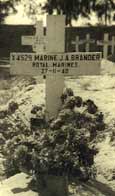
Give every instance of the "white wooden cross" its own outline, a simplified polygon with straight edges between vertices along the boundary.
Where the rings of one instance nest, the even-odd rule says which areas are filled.
[[[86,45],[86,52],[89,52],[90,50],[90,44],[95,43],[95,40],[91,39],[90,38],[90,34],[86,34],[86,40],[85,38],[84,42]]]
[[[33,49],[33,51],[41,53],[40,52],[42,53],[45,52],[46,48],[45,45],[46,39],[44,35],[43,28],[43,22],[41,21],[39,21],[37,22],[35,28],[36,26],[36,32],[34,40]]]
[[[22,45],[31,45],[34,52],[40,52],[38,53],[44,52],[46,48],[45,47],[46,38],[45,38],[43,30],[43,22],[41,21],[37,21],[36,26],[35,24],[36,32],[34,36],[22,36]]]
[[[105,34],[104,35],[104,40],[102,41],[97,40],[97,45],[99,46],[103,46],[103,58],[107,59],[108,53],[108,45],[110,44],[109,39],[109,34],[107,33]]]
[[[79,40],[79,36],[76,36],[76,37],[75,41],[70,42],[75,45],[75,51],[78,52],[79,52],[79,45],[83,44],[82,40]]]
[[[106,33],[104,35],[104,40],[103,41],[99,41],[98,39],[97,44],[99,46],[103,46],[103,58],[107,59],[108,55],[108,46],[111,46],[112,50],[111,49],[113,55],[114,53],[115,42],[115,38],[113,35],[112,40],[109,40],[109,35],[110,34]]]
[[[11,74],[16,75],[28,75],[32,76],[37,75],[46,75],[46,110],[48,119],[52,117],[56,117],[61,106],[61,102],[60,97],[63,91],[64,87],[64,76],[68,76],[89,75],[99,75],[100,73],[100,67],[101,53],[97,52],[93,53],[86,52],[80,53],[64,53],[65,51],[65,17],[61,15],[57,16],[53,16],[49,15],[47,19],[47,31],[46,36],[47,42],[45,43],[46,45],[46,49],[47,53],[44,52],[40,53],[11,53],[10,58],[11,70]]]
[[[46,47],[46,51],[49,53],[64,53],[65,51],[65,16],[60,15],[58,16],[53,16],[49,15],[48,17],[47,15],[47,27],[46,40],[47,38]],[[60,96],[62,95],[64,87],[64,79],[63,75],[58,72],[54,75],[55,74],[47,74],[46,81],[46,106],[47,118],[53,117],[57,116],[58,113],[60,108],[61,108],[61,101]],[[53,67],[52,66],[52,63],[50,61],[49,66]],[[54,69],[55,71],[55,68]]]
[[[85,44],[86,45],[85,50],[87,52],[91,51],[90,50],[90,45],[91,43],[95,43],[95,40],[91,39],[90,38],[90,34],[86,34],[86,39],[82,40],[79,40],[79,36],[76,36],[76,40],[71,42],[73,43],[71,44],[75,44],[76,48],[76,52],[79,52],[79,45]]]
[[[112,36],[111,45],[111,53],[114,54],[115,48],[115,36]]]
[[[64,78],[62,73],[60,73],[60,68],[56,71],[56,67],[52,65],[53,60],[48,60],[50,57],[50,59],[54,58],[55,60],[55,56],[54,53],[64,53],[65,49],[65,16],[47,16],[47,36],[43,36],[43,27],[42,22],[39,21],[36,25],[36,35],[34,36],[23,36],[22,39],[22,44],[25,45],[32,45],[33,49],[36,53],[37,54],[29,53],[12,53],[11,56],[11,74],[26,75],[46,75],[47,73],[46,82],[46,109],[47,115],[46,113],[47,118],[54,117],[56,116],[61,106],[61,101],[60,97],[63,91],[64,87]],[[37,60],[40,53],[45,54],[45,59],[47,60]],[[47,64],[49,66],[49,70],[47,66]],[[61,70],[64,72],[64,69]],[[61,58],[60,55],[59,58]]]

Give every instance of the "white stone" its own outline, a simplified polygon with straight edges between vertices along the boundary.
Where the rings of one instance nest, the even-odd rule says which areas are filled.
[[[27,54],[21,53],[13,53],[10,55],[11,65],[11,74],[28,75],[35,75],[39,74],[39,75],[47,75],[46,81],[46,103],[47,117],[49,118],[56,115],[59,109],[61,103],[59,98],[61,95],[63,91],[64,83],[64,77],[61,73],[57,73],[53,74],[52,71],[50,74],[50,67],[49,70],[50,76],[48,73],[48,76],[47,73],[47,67],[43,68],[38,66],[39,67],[33,67],[33,54],[25,53]],[[48,53],[52,53],[51,52],[55,53],[59,52],[64,53],[65,49],[65,16],[48,16],[47,21],[47,41],[43,33],[43,25],[41,21],[37,22],[36,27],[36,32],[35,36],[27,37],[26,36],[22,37],[22,44],[25,45],[32,45],[33,51],[37,53],[38,54],[43,53],[47,50]],[[49,61],[48,66],[51,67],[51,63]],[[43,60],[42,63],[44,63]]]

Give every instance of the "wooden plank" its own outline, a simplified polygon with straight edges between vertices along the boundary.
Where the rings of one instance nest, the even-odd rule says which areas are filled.
[[[59,53],[57,52],[63,53],[65,50],[65,16],[60,15],[56,16],[52,15],[48,15],[47,18],[47,29],[46,40],[47,38],[46,47],[46,51],[50,53]]]
[[[48,75],[46,74],[56,75],[57,73],[61,74],[61,72],[63,76],[68,76],[73,75],[71,76],[86,75],[96,75],[100,74],[100,73],[101,53],[97,52],[98,53],[88,53],[85,52],[81,53],[68,53],[58,54],[60,53],[54,54],[55,53],[51,54],[52,53],[47,54],[23,53],[11,53],[10,63],[11,65],[11,74],[16,75],[14,74],[21,75]]]

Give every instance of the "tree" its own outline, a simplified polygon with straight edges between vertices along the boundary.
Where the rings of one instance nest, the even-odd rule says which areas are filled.
[[[58,14],[65,14],[66,16],[66,25],[72,25],[72,19],[78,20],[79,16],[81,16],[86,18],[90,18],[90,14],[93,12],[91,11],[95,12],[100,22],[106,25],[112,21],[110,20],[115,20],[115,13],[114,15],[115,8],[115,4],[114,0],[69,0],[48,0],[44,3],[40,3],[39,0],[26,0],[21,4],[23,4],[25,8],[25,13],[26,11],[27,15],[33,19],[36,19],[39,14],[42,14],[41,11],[49,14],[53,14],[55,10],[57,13]],[[15,7],[15,5],[21,0],[1,0],[0,3],[0,23],[2,23],[3,22],[5,17],[12,13],[14,13],[17,11]]]
[[[92,4],[92,0],[91,1],[87,0],[83,1],[85,0],[70,0],[72,1],[68,0],[47,0],[47,3],[46,1],[45,5],[41,8],[47,12],[47,13],[52,14],[55,9],[57,12],[57,14],[61,14],[61,13],[66,15],[66,24],[71,26],[71,22],[73,18],[74,19],[77,20],[80,15],[81,15],[85,17],[89,17],[90,11],[91,13]]]
[[[111,23],[111,20],[114,20],[115,2],[114,0],[96,0],[95,5],[93,8],[95,9],[92,9],[96,12],[97,16],[101,21],[101,23],[104,23],[106,25]]]
[[[67,15],[66,16],[66,25],[72,25],[72,19],[73,19],[77,20],[80,15],[84,17],[89,17],[90,14],[94,5],[94,0],[60,0],[48,0],[44,3],[39,3],[39,1],[35,0],[27,0],[28,4],[26,3],[24,3],[25,9],[28,16],[34,19],[36,18],[34,17],[40,14],[45,12],[51,15],[52,14],[56,11],[58,15],[61,14]]]
[[[16,11],[15,6],[20,0],[0,0],[0,23],[4,22],[5,16],[6,18],[9,14],[13,13],[16,13],[17,9]]]
[[[86,17],[84,18],[89,17],[92,11],[95,12],[99,20],[101,19],[101,24],[102,22],[106,25],[109,23],[107,22],[111,22],[111,19],[114,19],[114,15],[113,13],[115,10],[115,4],[114,0],[70,0],[47,0],[47,1],[43,7],[42,6],[43,11],[44,9],[47,13],[52,14],[56,9],[57,13],[57,14],[61,14],[61,13],[66,15],[66,24],[72,25],[71,24],[72,19],[73,19],[77,20],[79,16]],[[104,17],[104,21],[103,19]]]

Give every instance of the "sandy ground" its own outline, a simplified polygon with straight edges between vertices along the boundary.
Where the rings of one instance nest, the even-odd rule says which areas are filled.
[[[0,186],[0,196],[15,196],[13,195],[20,196],[37,196],[39,195],[35,192],[31,191],[28,187],[28,182],[30,181],[30,177],[23,173],[19,173],[21,174],[18,174],[10,178],[3,181],[1,181]]]

